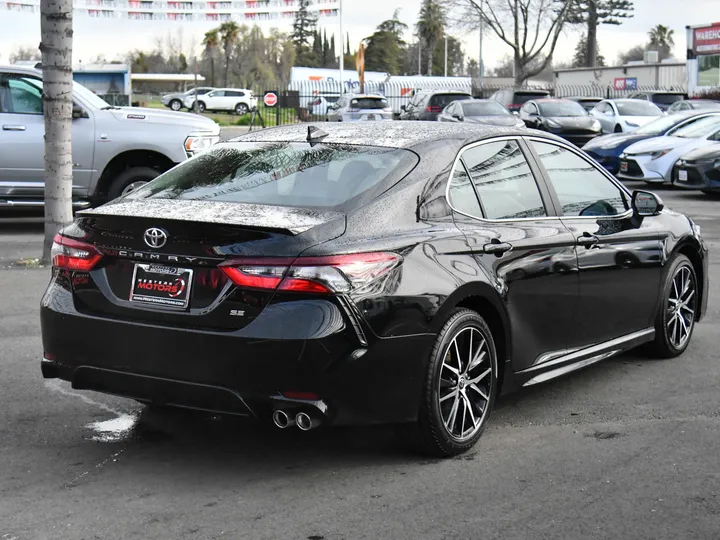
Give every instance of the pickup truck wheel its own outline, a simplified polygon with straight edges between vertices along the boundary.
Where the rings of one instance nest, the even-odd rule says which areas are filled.
[[[235,110],[234,108],[236,114],[241,116],[247,114],[247,113],[249,109],[247,105],[243,103],[240,103],[235,106]]]
[[[205,112],[206,108],[206,106],[204,102],[200,101],[199,103],[198,101],[197,108],[198,112],[202,113]]]
[[[156,170],[149,167],[134,167],[124,171],[113,180],[108,191],[108,200],[112,200],[131,192],[146,184],[161,174]]]
[[[176,99],[175,99],[170,102],[169,107],[170,105],[171,110],[176,111],[180,111],[182,107],[182,104],[180,100]]]

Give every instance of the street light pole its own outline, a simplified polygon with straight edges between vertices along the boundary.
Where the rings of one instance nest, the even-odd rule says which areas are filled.
[[[481,80],[484,76],[483,50],[484,19],[482,11],[483,4],[483,0],[481,0],[480,5],[480,9],[479,44],[479,62],[478,60],[479,77]]]
[[[342,1],[343,0],[339,0],[339,19],[341,52],[339,60],[339,72],[340,92],[341,96],[344,92],[344,84],[343,80],[344,62],[345,46],[346,40],[344,35],[343,26]]]

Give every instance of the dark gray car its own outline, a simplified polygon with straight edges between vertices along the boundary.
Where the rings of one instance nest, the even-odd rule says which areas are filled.
[[[455,100],[472,98],[471,94],[465,91],[436,90],[431,92],[421,92],[415,95],[406,106],[402,106],[402,112],[400,116],[400,120],[424,120],[435,121],[444,108],[450,103]]]
[[[438,117],[438,121],[447,122],[460,122],[511,127],[525,127],[524,122],[518,118],[497,102],[489,100],[471,99],[457,100],[449,104]]]

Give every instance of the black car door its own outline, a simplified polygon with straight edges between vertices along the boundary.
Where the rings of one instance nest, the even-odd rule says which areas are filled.
[[[557,217],[546,187],[535,180],[539,172],[526,157],[527,149],[520,138],[502,138],[470,145],[462,151],[454,166],[449,191],[449,199],[453,208],[456,225],[465,233],[479,273],[502,295],[512,326],[512,359],[515,371],[531,367],[551,355],[578,344],[577,312],[579,287],[574,237]]]
[[[549,188],[556,199],[555,205],[561,209],[563,222],[576,238],[580,281],[580,319],[583,325],[582,333],[588,343],[600,343],[652,328],[662,272],[663,248],[655,218],[636,219],[630,208],[630,194],[604,171],[593,164],[578,150],[555,142],[541,139],[530,139],[529,144],[534,151],[547,179]]]

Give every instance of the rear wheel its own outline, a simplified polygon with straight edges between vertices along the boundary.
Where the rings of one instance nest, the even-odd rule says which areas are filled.
[[[493,337],[484,319],[476,312],[466,309],[458,309],[452,314],[439,333],[431,354],[417,422],[399,427],[399,434],[417,450],[423,453],[444,457],[460,454],[471,448],[481,436],[493,405],[497,390],[497,356]]]
[[[694,268],[686,256],[678,254],[670,261],[663,285],[662,294],[662,303],[656,317],[655,327],[656,335],[650,349],[653,355],[660,358],[670,358],[675,357],[683,353],[689,344],[694,328],[698,303],[698,290],[697,279]]]
[[[199,103],[198,101],[197,108],[198,112],[202,113],[205,112],[206,108],[206,106],[204,102],[200,101]]]
[[[129,193],[143,186],[161,174],[155,169],[148,167],[133,167],[124,171],[113,180],[108,191],[108,200],[112,200]]]

